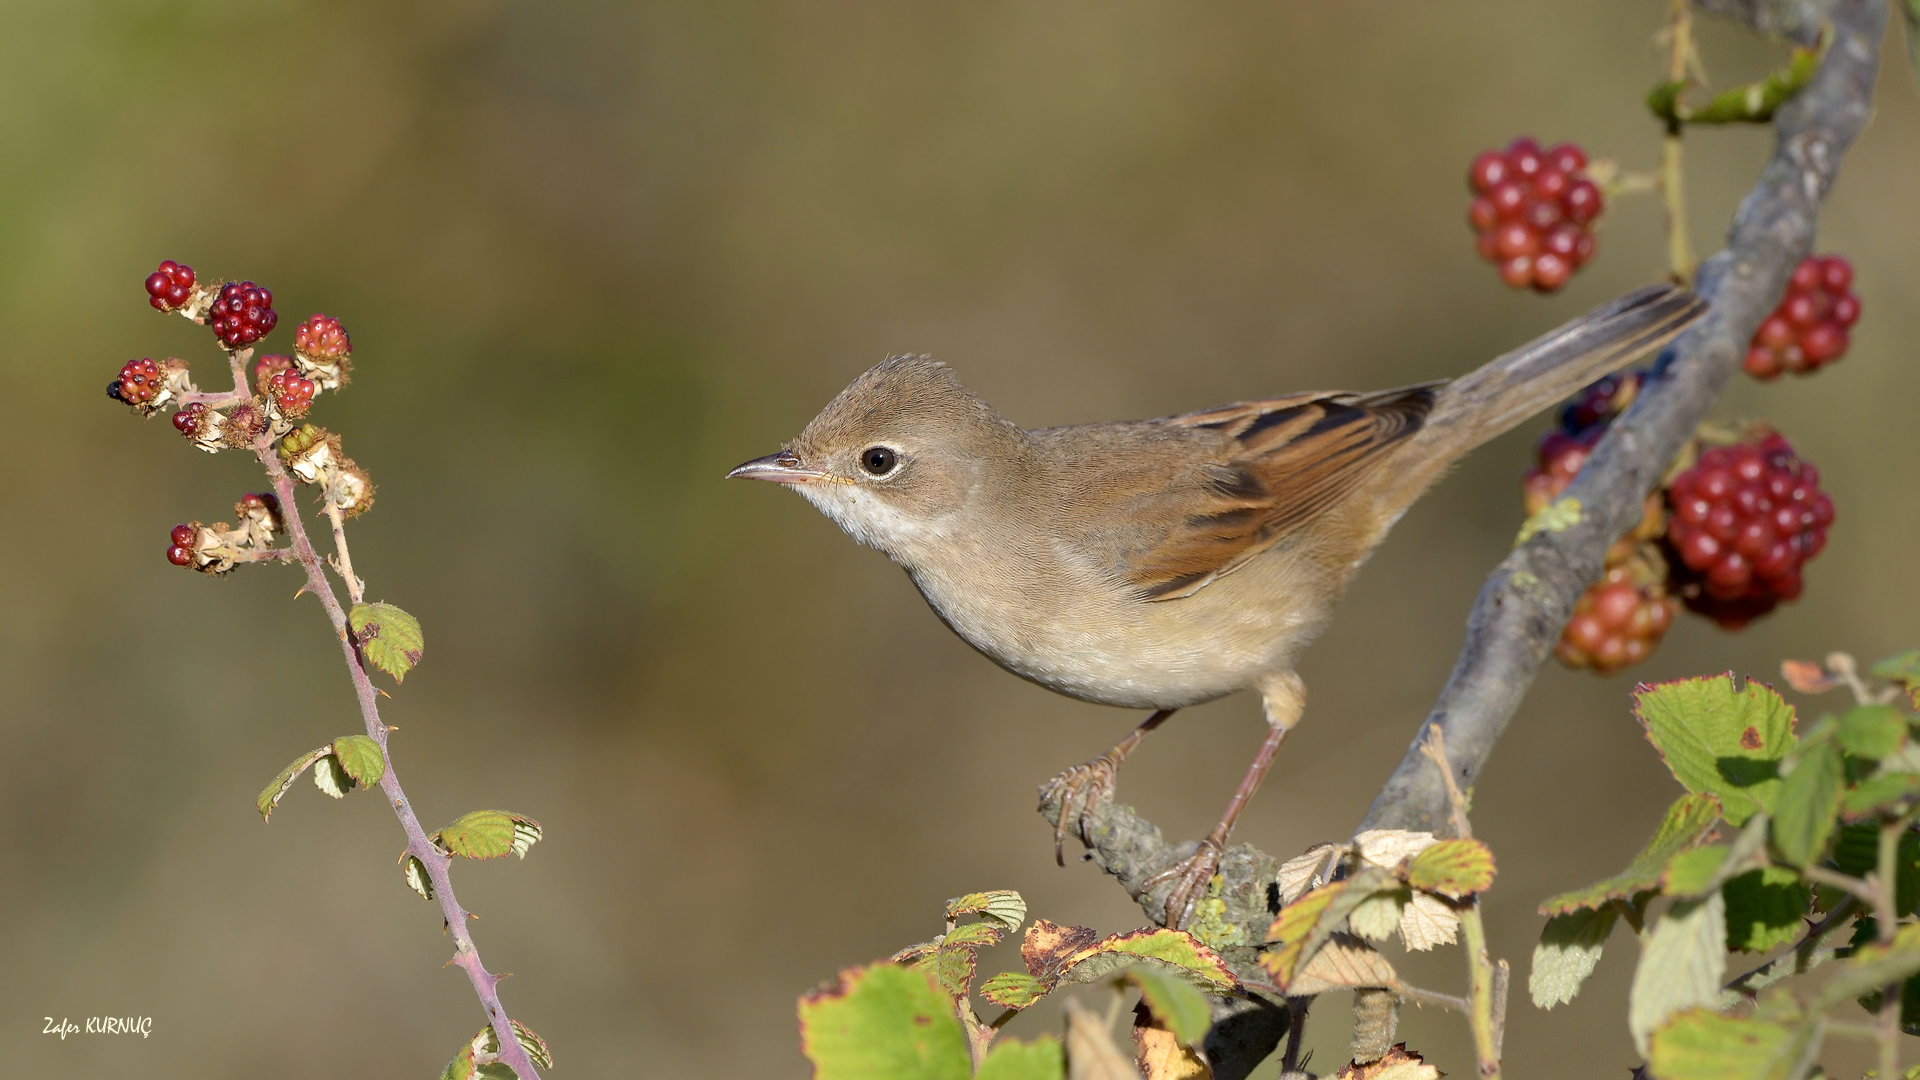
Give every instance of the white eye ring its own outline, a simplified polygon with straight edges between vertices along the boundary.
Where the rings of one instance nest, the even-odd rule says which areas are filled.
[[[898,453],[892,448],[882,445],[874,445],[861,452],[860,459],[861,468],[871,476],[882,477],[891,473],[898,467],[899,459]]]

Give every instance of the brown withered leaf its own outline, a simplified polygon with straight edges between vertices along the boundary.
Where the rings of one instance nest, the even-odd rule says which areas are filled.
[[[1150,1009],[1142,1002],[1136,1006],[1133,1033],[1136,1045],[1135,1065],[1147,1080],[1212,1080],[1213,1075],[1209,1067],[1170,1030],[1156,1022]]]
[[[1099,933],[1092,928],[1077,926],[1064,926],[1045,919],[1036,919],[1028,928],[1022,941],[1021,954],[1030,975],[1049,983],[1057,979],[1066,960],[1099,940]]]
[[[1826,671],[1821,664],[1809,661],[1787,660],[1781,663],[1782,676],[1792,689],[1800,693],[1813,694],[1823,693],[1839,685],[1840,680]]]
[[[1065,1047],[1068,1064],[1068,1080],[1140,1080],[1140,1075],[1129,1060],[1117,1049],[1102,1018],[1084,1006],[1076,999],[1069,997],[1064,1006],[1066,1025]]]
[[[1391,988],[1398,984],[1397,975],[1387,959],[1357,936],[1345,933],[1333,933],[1323,947],[1314,954],[1287,985],[1288,994],[1294,996],[1313,996],[1337,989],[1372,987]]]
[[[1277,881],[1282,905],[1291,904],[1316,885],[1315,878],[1345,851],[1340,846],[1330,843],[1319,843],[1310,847],[1300,855],[1282,864],[1277,873]]]
[[[1420,1054],[1407,1051],[1404,1043],[1396,1044],[1385,1056],[1376,1061],[1363,1065],[1350,1062],[1335,1075],[1334,1080],[1437,1080],[1445,1074],[1425,1062]]]

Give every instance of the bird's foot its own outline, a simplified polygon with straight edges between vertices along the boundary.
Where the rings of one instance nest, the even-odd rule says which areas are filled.
[[[1201,841],[1194,853],[1174,866],[1151,877],[1141,884],[1140,895],[1145,895],[1162,882],[1172,879],[1175,884],[1165,900],[1163,925],[1170,929],[1183,929],[1191,918],[1194,906],[1204,895],[1220,865],[1224,851],[1225,837],[1211,834]]]
[[[1056,863],[1064,867],[1064,842],[1071,831],[1090,847],[1092,842],[1087,835],[1087,815],[1094,806],[1111,801],[1117,784],[1117,770],[1124,755],[1110,751],[1094,760],[1068,768],[1052,778],[1041,788],[1041,810],[1050,804],[1057,807],[1055,830]]]

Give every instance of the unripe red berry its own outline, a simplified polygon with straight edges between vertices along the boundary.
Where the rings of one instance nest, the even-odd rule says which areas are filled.
[[[1788,289],[1775,311],[1764,320],[1756,332],[1743,367],[1751,374],[1766,381],[1785,371],[1804,375],[1840,358],[1849,349],[1849,330],[1860,316],[1859,299],[1849,291],[1853,278],[1852,267],[1842,256],[1810,256],[1797,265],[1790,278]]]
[[[140,405],[152,400],[161,388],[161,374],[158,366],[150,357],[131,361],[124,365],[114,385],[118,392],[110,391],[110,395],[131,405]]]
[[[1831,499],[1818,489],[1818,469],[1798,458],[1790,444],[1776,433],[1761,433],[1740,443],[1707,449],[1668,485],[1667,498],[1672,511],[1666,538],[1671,552],[1669,585],[1691,608],[1733,629],[1771,610],[1777,603],[1797,597],[1803,587],[1802,566],[1825,546],[1827,529],[1833,518]]]
[[[1598,187],[1584,177],[1586,155],[1576,146],[1564,143],[1544,152],[1536,141],[1523,137],[1514,140],[1504,151],[1486,151],[1476,157],[1469,170],[1469,185],[1475,193],[1468,215],[1480,256],[1496,263],[1503,280],[1512,287],[1551,292],[1563,287],[1575,271],[1592,257],[1594,250],[1589,226],[1604,206]]]

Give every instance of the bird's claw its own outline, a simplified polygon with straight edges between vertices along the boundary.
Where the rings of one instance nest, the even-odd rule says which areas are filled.
[[[1064,844],[1070,830],[1091,847],[1091,841],[1087,835],[1087,815],[1094,806],[1111,800],[1116,787],[1118,763],[1110,753],[1088,762],[1073,766],[1056,775],[1043,786],[1041,794],[1042,810],[1050,803],[1057,806],[1055,829],[1055,848],[1057,865],[1064,866]],[[1074,813],[1073,804],[1078,797],[1079,811]]]
[[[1163,924],[1170,929],[1183,929],[1191,917],[1194,905],[1204,894],[1218,870],[1223,856],[1224,842],[1211,835],[1202,840],[1193,854],[1172,867],[1149,878],[1141,886],[1140,895],[1146,895],[1156,885],[1171,878],[1175,884],[1165,900]]]

